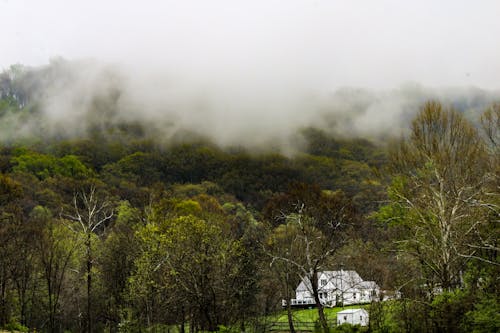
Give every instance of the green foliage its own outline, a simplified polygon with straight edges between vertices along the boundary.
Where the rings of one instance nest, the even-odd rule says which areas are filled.
[[[26,151],[12,158],[13,168],[13,172],[21,172],[30,173],[43,180],[49,177],[60,176],[78,179],[82,179],[92,175],[92,171],[88,168],[75,156],[71,155],[67,155],[61,158],[57,158],[53,156],[34,152]]]
[[[112,170],[122,176],[132,176],[137,183],[144,184],[152,184],[161,180],[162,180],[162,175],[159,169],[159,166],[161,162],[157,154],[142,152],[136,152],[119,160],[116,165]]]
[[[10,322],[3,328],[11,332],[22,332],[26,333],[29,332],[29,328],[17,322]]]
[[[400,193],[403,193],[406,185],[406,181],[405,177],[401,176],[394,176],[389,187],[387,189],[387,194],[390,201],[388,204],[382,206],[375,212],[371,215],[382,225],[395,226],[406,225],[412,221],[411,214],[400,201]]]
[[[205,181],[198,184],[189,183],[183,184],[176,184],[172,185],[171,189],[172,191],[172,195],[177,198],[191,198],[203,194],[207,194],[211,196],[215,196],[216,197],[221,196],[225,193],[220,187],[220,186],[215,183],[209,181]]]
[[[466,319],[469,324],[468,325],[469,332],[477,333],[498,332],[500,331],[500,304],[497,297],[486,297],[481,299],[474,305],[474,309],[466,313]]]
[[[22,191],[21,184],[15,181],[11,177],[1,174],[0,175],[0,205],[6,205],[11,202],[21,197]]]
[[[200,205],[197,201],[191,200],[185,200],[178,203],[174,205],[174,211],[177,215],[181,216],[194,215],[198,215],[202,210],[201,206]]]
[[[117,326],[117,331],[121,333],[130,333],[141,332],[141,326],[137,319],[134,319],[132,311],[129,309],[125,309],[121,311],[119,318],[119,322]]]
[[[225,217],[222,209],[212,209],[213,204],[207,205],[211,200],[209,196],[201,195],[191,199],[172,201],[174,215],[161,217],[158,212],[154,213],[155,219],[137,231],[141,251],[135,262],[135,268],[129,280],[129,287],[133,296],[131,300],[148,317],[161,319],[164,315],[151,308],[148,302],[154,300],[155,304],[169,304],[184,307],[195,320],[195,324],[202,329],[214,330],[217,324],[230,323],[229,318],[242,311],[247,312],[244,307],[252,304],[248,295],[252,295],[255,285],[252,281],[255,268],[247,262],[254,254],[246,251],[243,235],[232,234],[232,229]],[[176,311],[170,316],[177,316],[176,321],[184,315]]]
[[[116,209],[117,215],[115,225],[120,226],[120,225],[131,226],[140,222],[140,211],[136,208],[131,205],[128,201],[124,200],[119,203]]]
[[[457,332],[463,329],[464,323],[465,313],[470,306],[472,301],[467,293],[462,290],[456,290],[449,292],[445,291],[435,297],[431,304],[431,310],[429,316],[432,320],[439,331]]]
[[[44,152],[59,157],[67,155],[76,155],[81,161],[87,165],[92,166],[93,170],[100,171],[106,165],[114,163],[118,161],[129,153],[129,150],[135,151],[135,144],[138,143],[134,140],[126,144],[121,140],[112,141],[109,137],[86,138],[88,139],[79,138],[68,140],[54,140],[49,147],[41,152]]]

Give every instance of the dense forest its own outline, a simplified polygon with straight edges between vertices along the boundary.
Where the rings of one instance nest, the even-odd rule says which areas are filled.
[[[400,294],[400,298],[370,304],[370,332],[492,332],[500,330],[499,276],[500,150],[500,104],[492,104],[480,110],[460,108],[460,103],[424,102],[409,116],[404,135],[382,141],[347,136],[315,127],[298,128],[295,134],[298,144],[290,154],[274,148],[256,149],[235,144],[222,147],[208,137],[188,131],[167,136],[150,123],[119,116],[118,89],[98,96],[87,96],[89,109],[79,120],[78,131],[48,129],[40,103],[44,72],[14,67],[0,75],[0,319],[0,327],[51,332],[134,332],[166,328],[183,332],[226,330],[264,332],[266,317],[282,310],[282,299],[289,299],[301,278],[315,279],[319,271],[344,268],[357,271],[364,279],[376,281],[383,290]],[[317,302],[319,332],[329,331],[321,304]]]

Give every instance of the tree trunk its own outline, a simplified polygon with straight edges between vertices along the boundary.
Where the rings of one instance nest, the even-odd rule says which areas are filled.
[[[291,300],[289,296],[287,299],[287,316],[289,328],[290,333],[295,333],[295,329],[294,326],[292,313],[291,308]]]
[[[92,328],[91,307],[91,301],[92,279],[91,274],[92,264],[91,241],[91,232],[89,232],[87,236],[87,240],[86,244],[87,250],[87,332],[90,333],[92,332]]]
[[[318,313],[319,321],[321,326],[324,333],[328,333],[329,331],[328,323],[324,314],[323,306],[320,301],[318,287],[318,276],[317,271],[314,271],[312,275],[311,282],[312,289]]]
[[[180,333],[185,333],[185,312],[184,307],[182,307],[181,312],[181,319],[180,330],[179,328]]]
[[[51,333],[55,332],[54,308],[53,292],[52,277],[52,268],[53,267],[50,266],[46,267],[46,278],[47,286],[49,309],[49,330]]]
[[[242,318],[240,324],[240,332],[243,333],[246,331],[245,324],[245,320],[246,319]]]
[[[291,306],[291,295],[289,286],[287,280],[286,287],[286,300],[287,316],[289,328],[290,333],[295,333],[295,329],[294,326],[292,313]]]
[[[6,265],[2,267],[2,274],[0,277],[1,280],[0,285],[0,325],[2,326],[6,325],[8,321],[7,300],[6,301],[7,295],[7,282]]]
[[[196,330],[197,322],[196,322],[193,314],[191,314],[190,319],[190,333],[194,333]]]

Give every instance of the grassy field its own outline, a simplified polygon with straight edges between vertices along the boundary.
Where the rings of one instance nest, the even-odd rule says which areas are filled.
[[[311,308],[309,309],[301,309],[293,310],[293,315],[294,325],[297,330],[302,331],[309,331],[314,328],[314,324],[318,318],[317,308]],[[286,310],[274,315],[267,318],[268,325],[273,329],[277,331],[281,328],[286,330],[288,326],[288,322]],[[359,308],[366,308],[370,305],[354,305],[350,306],[330,308],[325,308],[324,310],[327,321],[333,325],[336,321],[336,316],[338,312],[346,309]]]
[[[315,322],[318,318],[318,313],[316,308],[309,309],[302,309],[293,311],[293,315],[294,321],[301,322]],[[369,305],[353,305],[351,306],[340,307],[330,308],[324,308],[325,315],[328,320],[332,320],[336,319],[337,312],[347,309],[358,308],[367,308]],[[287,315],[286,311],[282,311],[282,312],[274,318],[276,322],[288,322]]]

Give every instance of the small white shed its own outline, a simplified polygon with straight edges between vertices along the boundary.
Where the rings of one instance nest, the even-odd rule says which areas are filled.
[[[340,325],[346,323],[354,325],[368,326],[369,318],[368,312],[364,309],[346,309],[348,310],[344,310],[337,313],[337,324]]]

